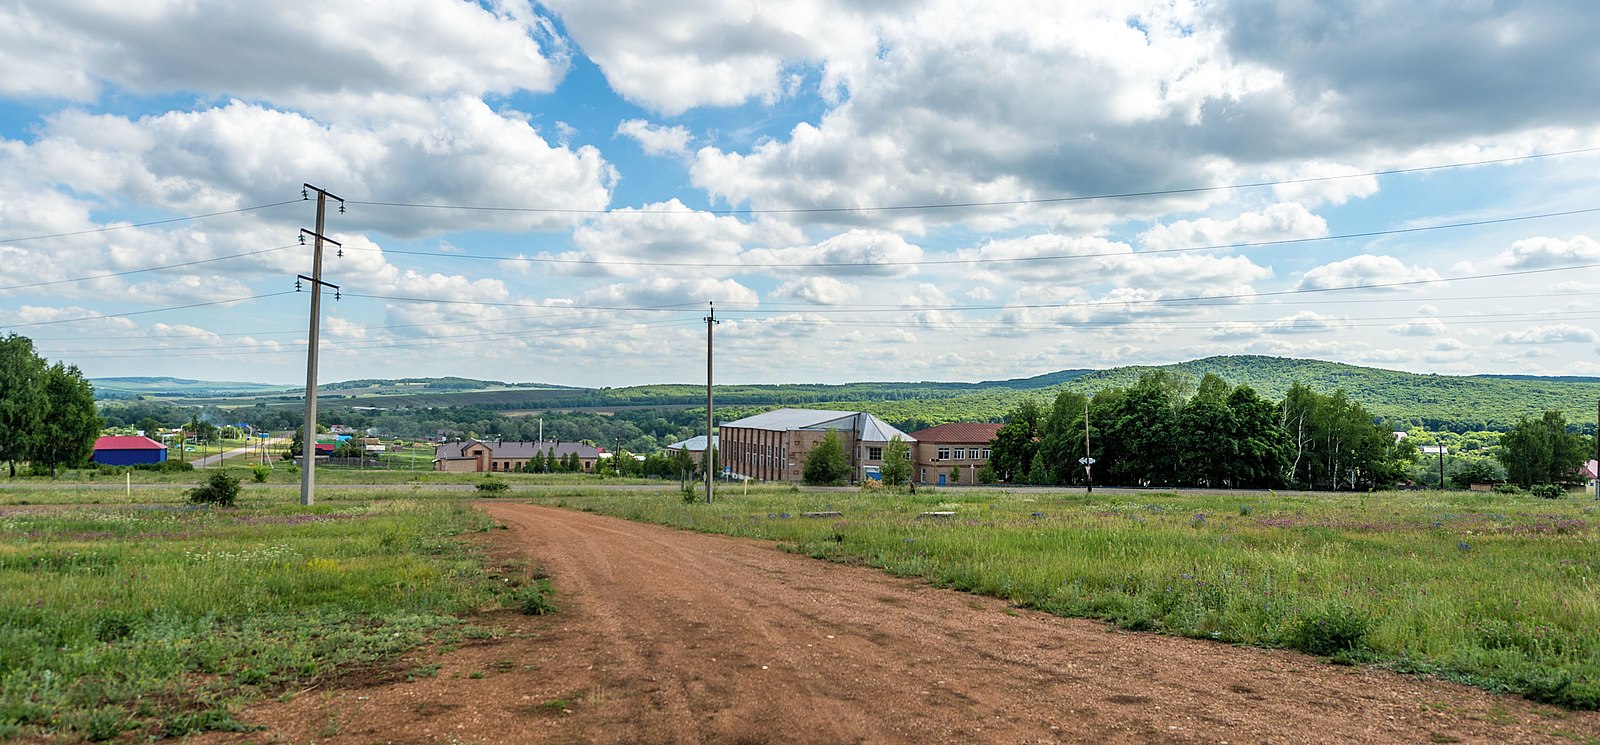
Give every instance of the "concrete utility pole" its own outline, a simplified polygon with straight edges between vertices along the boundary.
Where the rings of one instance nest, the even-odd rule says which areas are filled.
[[[321,290],[324,285],[335,288],[337,300],[338,287],[322,281],[322,254],[324,241],[341,245],[324,237],[326,202],[329,196],[340,202],[343,210],[343,199],[315,186],[303,184],[303,198],[310,191],[317,193],[316,231],[301,230],[302,234],[310,234],[313,238],[313,263],[311,276],[298,275],[299,280],[308,280],[311,285],[311,296],[308,344],[305,419],[302,441],[302,479],[300,504],[307,506],[314,504],[316,441],[317,387]]]
[[[1084,408],[1085,440],[1085,455],[1083,460],[1086,476],[1086,494],[1092,494],[1092,473],[1091,471],[1094,460],[1091,456],[1090,451],[1090,438],[1089,407],[1087,398],[1086,397]]]
[[[714,301],[709,303],[710,309],[709,315],[704,319],[707,324],[707,386],[706,390],[707,410],[707,436],[705,454],[706,461],[705,472],[706,501],[709,505],[713,501],[714,483],[714,473],[716,458],[713,406],[713,328],[718,322],[714,317]]]

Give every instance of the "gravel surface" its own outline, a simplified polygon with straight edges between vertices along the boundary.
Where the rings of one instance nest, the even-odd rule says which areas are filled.
[[[1593,742],[1600,737],[1600,714],[1572,712],[1436,680],[1423,680],[1369,668],[1338,666],[1295,653],[1117,630],[1106,624],[1014,609],[1002,601],[938,589],[862,567],[836,565],[781,552],[768,542],[703,535],[549,507],[493,502],[482,507],[510,530],[490,532],[492,557],[528,561],[548,569],[558,591],[559,614],[540,618],[498,612],[486,620],[507,630],[506,637],[420,651],[386,675],[346,680],[251,708],[242,718],[267,729],[249,734],[212,733],[194,742],[466,743],[583,742],[609,743],[1488,742]]]

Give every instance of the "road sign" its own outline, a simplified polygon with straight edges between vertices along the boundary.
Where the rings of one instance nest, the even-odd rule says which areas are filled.
[[[1092,458],[1081,458],[1077,461],[1083,465],[1092,465],[1096,463],[1096,459]]]

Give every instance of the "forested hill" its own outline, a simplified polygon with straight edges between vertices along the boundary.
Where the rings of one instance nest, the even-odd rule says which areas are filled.
[[[1402,424],[1457,431],[1504,430],[1524,416],[1535,417],[1547,410],[1562,411],[1570,424],[1596,422],[1596,404],[1600,399],[1600,380],[1579,378],[1544,378],[1533,376],[1451,376],[1411,373],[1314,360],[1256,356],[1217,356],[1160,367],[1121,367],[1085,374],[1071,384],[1074,389],[1092,391],[1107,387],[1124,387],[1134,382],[1140,375],[1154,369],[1176,370],[1197,380],[1209,372],[1235,384],[1246,384],[1270,399],[1279,400],[1293,383],[1300,382],[1324,394],[1340,388],[1375,414]]]

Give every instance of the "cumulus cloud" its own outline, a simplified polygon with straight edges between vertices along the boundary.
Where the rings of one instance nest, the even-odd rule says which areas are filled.
[[[420,104],[403,119],[377,127],[324,123],[303,115],[236,100],[219,107],[133,119],[68,111],[52,116],[33,144],[0,142],[0,170],[10,170],[14,179],[44,188],[55,187],[182,212],[208,212],[279,201],[299,195],[302,182],[314,183],[346,198],[446,204],[504,205],[508,195],[562,195],[541,206],[575,209],[604,208],[616,173],[592,146],[573,150],[549,145],[525,120],[498,114],[477,98],[460,97]],[[369,207],[341,215],[330,223],[346,228],[371,228],[406,237],[455,229],[547,230],[570,225],[571,217],[557,213],[508,212],[483,214],[446,210],[411,210]]]
[[[1307,271],[1297,285],[1297,289],[1314,290],[1396,284],[1440,279],[1440,275],[1432,269],[1416,266],[1408,267],[1395,257],[1364,254],[1358,256],[1326,264]],[[1394,286],[1385,289],[1399,289]]]
[[[752,267],[771,267],[785,271],[798,271],[791,265],[805,265],[803,271],[834,276],[902,276],[917,272],[915,264],[923,259],[923,249],[908,242],[899,234],[876,230],[854,229],[820,241],[814,245],[749,251],[744,259]]]
[[[699,303],[714,302],[722,307],[741,308],[754,308],[760,303],[757,293],[733,280],[719,280],[703,278],[686,280],[656,276],[630,283],[616,283],[589,290],[580,296],[579,305],[661,308]]]
[[[1600,340],[1600,333],[1591,328],[1577,326],[1569,324],[1552,324],[1554,325],[1537,326],[1522,330],[1509,332],[1502,335],[1498,341],[1505,344],[1538,344],[1580,342],[1592,343]]]
[[[1340,318],[1328,316],[1311,311],[1301,311],[1291,315],[1283,317],[1264,325],[1263,329],[1266,333],[1281,334],[1288,334],[1322,332],[1337,329],[1348,325],[1348,321]]]
[[[202,4],[172,0],[125,3],[65,1],[0,7],[0,94],[93,99],[108,85],[142,93],[191,92],[234,95],[289,102],[309,96],[376,90],[415,95],[485,94],[552,90],[566,71],[566,50],[545,19],[519,3],[496,3],[493,8],[448,0],[366,0],[333,6],[308,0],[256,3],[239,0]]]
[[[673,126],[669,127],[653,124],[641,119],[624,120],[618,125],[617,134],[627,137],[637,142],[646,153],[652,155],[687,155],[690,135],[684,126]]]
[[[788,243],[804,239],[799,232],[786,225],[772,221],[747,222],[731,216],[720,216],[690,208],[675,198],[664,202],[647,204],[639,208],[621,208],[584,222],[573,231],[572,242],[576,250],[540,256],[558,260],[550,266],[561,273],[608,276],[641,276],[648,275],[699,276],[706,269],[689,265],[724,264],[720,271],[728,271],[747,261],[744,252],[747,247]]]
[[[1417,318],[1389,327],[1390,331],[1401,335],[1412,336],[1440,336],[1448,333],[1448,329],[1444,323],[1438,319],[1431,318]]]
[[[1584,234],[1567,239],[1548,237],[1536,237],[1515,241],[1510,248],[1495,257],[1495,264],[1516,269],[1534,269],[1568,265],[1600,263],[1600,243]]]
[[[1152,227],[1139,236],[1140,243],[1147,249],[1212,246],[1321,237],[1328,234],[1326,221],[1296,202],[1281,202],[1258,212],[1247,212],[1230,219],[1201,218],[1193,220],[1180,220],[1169,224]]]
[[[797,279],[783,283],[770,293],[773,298],[794,298],[821,305],[840,305],[854,302],[860,299],[862,292],[859,287],[832,277],[819,276]]]

